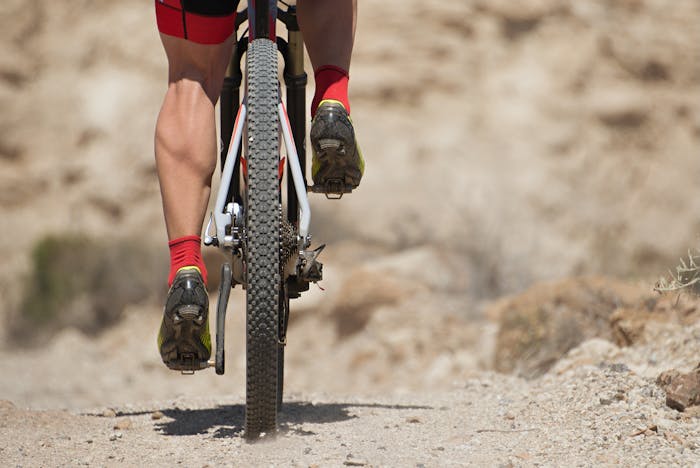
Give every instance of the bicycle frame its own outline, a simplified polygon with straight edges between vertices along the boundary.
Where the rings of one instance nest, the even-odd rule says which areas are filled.
[[[280,100],[279,109],[280,125],[287,153],[287,218],[292,225],[298,228],[301,250],[309,245],[308,233],[311,215],[307,194],[307,185],[305,172],[306,158],[304,141],[306,130],[306,90],[307,76],[304,70],[304,46],[296,19],[296,11],[293,5],[287,10],[278,9],[276,1],[250,1],[247,10],[239,11],[236,21],[236,32],[247,19],[249,24],[248,35],[243,35],[235,44],[221,94],[221,123],[222,145],[221,149],[222,185],[217,196],[212,222],[216,225],[216,238],[209,235],[212,223],[210,219],[204,244],[216,244],[227,249],[236,243],[235,233],[226,230],[236,226],[236,218],[239,214],[236,205],[242,206],[240,179],[241,164],[240,160],[243,125],[246,115],[245,97],[239,105],[241,84],[243,77],[240,62],[249,42],[256,37],[273,37],[276,31],[274,18],[284,23],[288,31],[288,41],[275,36],[275,41],[284,61],[284,79],[287,90],[287,107]]]
[[[246,114],[246,98],[240,99],[240,88],[242,81],[241,60],[249,42],[258,37],[265,37],[275,41],[284,62],[283,75],[287,93],[287,107],[280,101],[278,107],[279,121],[287,156],[287,207],[286,218],[298,234],[298,259],[296,271],[307,280],[317,280],[317,273],[309,275],[314,266],[315,259],[320,251],[306,251],[310,244],[309,230],[311,213],[307,195],[307,183],[305,174],[306,158],[304,141],[306,130],[306,95],[307,75],[304,70],[304,47],[296,16],[296,6],[289,6],[287,10],[278,8],[276,0],[249,0],[247,9],[238,11],[235,28],[236,34],[244,22],[248,20],[248,30],[235,43],[222,91],[220,109],[222,144],[220,156],[222,169],[221,185],[218,192],[214,209],[206,229],[204,243],[235,252],[240,246],[243,223],[241,209],[243,202],[240,183],[242,139]],[[288,40],[276,36],[276,23],[279,19],[287,28]],[[241,269],[234,266],[234,281],[244,284]],[[297,283],[293,297],[309,287]]]

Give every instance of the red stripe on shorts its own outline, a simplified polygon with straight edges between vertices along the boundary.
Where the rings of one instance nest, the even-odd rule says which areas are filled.
[[[175,2],[166,0],[166,3],[156,0],[155,4],[157,25],[160,32],[164,34],[181,38],[185,38],[183,15],[179,5],[179,1],[176,2],[178,6],[176,7],[170,5]]]
[[[183,13],[181,5],[179,0],[156,0],[155,4],[158,29],[161,33],[168,35],[186,39],[193,42],[203,44],[221,44],[234,33],[236,12],[226,16],[209,16],[199,15],[187,12]]]
[[[226,16],[206,16],[198,15],[186,12],[186,27],[187,39],[194,42],[202,44],[218,44],[222,43],[231,36],[234,31],[236,13]]]

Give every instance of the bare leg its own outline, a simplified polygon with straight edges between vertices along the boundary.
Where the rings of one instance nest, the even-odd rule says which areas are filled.
[[[204,45],[161,34],[162,41],[169,61],[169,86],[157,121],[155,139],[155,154],[168,236],[170,240],[190,235],[200,235],[211,188],[211,178],[216,166],[217,147],[214,108],[220,92],[226,67],[232,50],[233,36],[221,45]]]
[[[298,0],[297,5],[298,20],[314,71],[324,65],[333,65],[349,71],[355,33],[357,7],[356,0]]]

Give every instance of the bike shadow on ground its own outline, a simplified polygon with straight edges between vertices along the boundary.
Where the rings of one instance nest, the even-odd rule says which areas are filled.
[[[245,405],[241,404],[234,405],[223,405],[212,408],[198,409],[184,409],[172,408],[160,410],[168,420],[155,423],[154,429],[164,435],[169,436],[184,436],[202,434],[210,434],[215,438],[239,437],[243,435],[243,431],[245,415]],[[324,424],[344,421],[361,417],[353,413],[353,409],[362,408],[371,408],[395,410],[433,409],[429,406],[407,405],[393,405],[370,403],[317,403],[292,401],[284,404],[283,411],[279,414],[280,431],[300,435],[316,435],[313,431],[304,430],[299,426],[304,423],[317,424]]]

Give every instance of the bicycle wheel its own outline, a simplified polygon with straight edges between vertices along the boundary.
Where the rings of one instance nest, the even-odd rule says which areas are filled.
[[[279,333],[279,301],[282,285],[280,270],[280,239],[281,211],[279,175],[279,125],[277,113],[278,97],[277,64],[277,45],[268,39],[262,38],[252,41],[248,48],[246,73],[247,103],[246,136],[245,140],[247,159],[246,207],[246,237],[245,244],[247,284],[246,295],[246,403],[245,432],[247,437],[255,437],[264,432],[273,432],[277,426]]]

